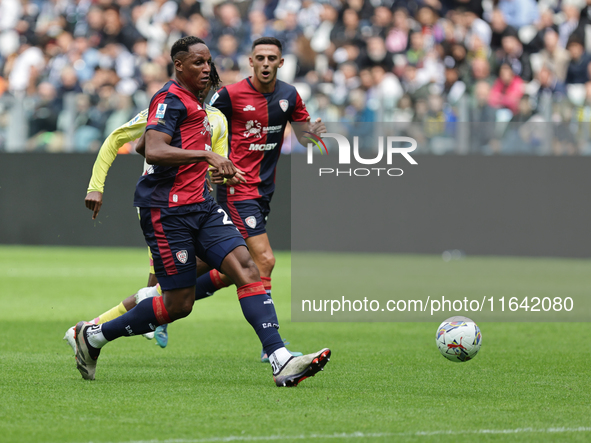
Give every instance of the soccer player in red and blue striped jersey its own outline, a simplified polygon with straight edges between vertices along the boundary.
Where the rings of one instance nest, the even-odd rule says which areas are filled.
[[[97,325],[80,321],[75,328],[77,367],[84,379],[95,379],[96,362],[103,346],[116,338],[146,333],[161,325],[173,322],[190,314],[195,299],[196,257],[230,277],[237,287],[238,298],[244,315],[255,330],[265,350],[270,356],[275,381],[278,386],[294,386],[322,369],[330,357],[330,350],[326,349],[304,356],[294,357],[287,351],[279,334],[275,310],[242,237],[225,212],[205,190],[205,178],[209,164],[220,177],[233,178],[239,171],[230,160],[211,151],[211,130],[206,113],[201,104],[201,95],[208,85],[211,68],[211,54],[202,40],[195,37],[186,37],[176,41],[171,50],[175,71],[174,79],[168,82],[152,99],[149,109],[145,140],[145,160],[154,167],[151,173],[142,176],[137,184],[134,203],[140,210],[141,227],[153,257],[156,276],[163,291],[163,295],[145,299],[134,308],[116,319]]]
[[[247,183],[232,178],[225,184],[217,184],[217,201],[226,210],[246,241],[251,255],[257,265],[268,294],[271,295],[271,275],[276,261],[266,231],[266,223],[275,186],[275,175],[286,128],[288,122],[310,122],[310,117],[302,100],[295,87],[277,79],[277,71],[283,64],[281,41],[275,38],[263,37],[253,41],[250,62],[254,75],[239,82],[220,89],[212,98],[211,103],[226,116],[229,126],[229,142],[228,157],[242,172]],[[197,293],[201,292],[202,297],[207,297],[220,288],[229,285],[227,280],[213,269],[209,274],[199,277]],[[324,124],[318,119],[313,123],[309,123],[310,132],[318,133],[325,132]],[[265,362],[268,358],[263,351],[260,359]],[[214,177],[214,183],[221,183],[221,176],[216,181]]]

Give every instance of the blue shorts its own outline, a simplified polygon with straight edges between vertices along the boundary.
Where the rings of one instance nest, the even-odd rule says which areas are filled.
[[[270,212],[269,200],[264,198],[255,199],[240,201],[232,201],[220,202],[220,206],[229,214],[233,222],[240,232],[244,239],[266,233],[266,225],[268,216]]]
[[[169,290],[193,286],[197,278],[196,269],[196,256],[205,262],[211,267],[219,270],[225,257],[238,246],[247,246],[239,232],[226,213],[211,197],[202,203],[171,208],[140,208],[140,223],[147,243],[152,253],[155,274],[163,290]]]

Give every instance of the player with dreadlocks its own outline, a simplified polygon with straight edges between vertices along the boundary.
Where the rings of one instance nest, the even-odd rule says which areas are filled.
[[[163,294],[140,301],[133,309],[116,318],[101,324],[80,321],[75,325],[76,365],[83,379],[94,380],[98,358],[104,346],[122,337],[142,334],[152,331],[157,327],[185,318],[191,313],[196,297],[197,257],[229,278],[235,285],[238,300],[244,317],[256,333],[273,369],[273,379],[276,386],[291,387],[321,371],[330,359],[331,351],[327,348],[303,356],[293,356],[286,348],[279,332],[279,323],[273,302],[266,290],[258,269],[241,234],[225,212],[209,194],[205,180],[209,169],[217,177],[231,179],[241,172],[231,160],[212,151],[212,128],[204,107],[197,97],[210,83],[211,54],[204,41],[191,35],[177,40],[171,47],[171,58],[174,64],[173,77],[151,98],[145,135],[145,156],[151,169],[137,181],[133,204],[139,208],[141,227],[147,244],[152,252],[155,273]],[[225,327],[220,323],[211,330],[212,334]]]
[[[92,220],[96,218],[102,206],[104,187],[107,174],[121,147],[139,138],[136,150],[143,155],[145,150],[144,137],[148,116],[148,108],[138,114],[132,119],[111,133],[104,142],[99,151],[93,169],[85,200],[86,207],[93,211]],[[109,321],[122,315],[134,307],[145,298],[159,295],[160,288],[156,286],[158,282],[155,273],[150,249],[148,248],[150,267],[148,287],[140,289],[136,294],[128,297],[119,304],[90,321],[95,324],[99,324]],[[212,151],[227,158],[228,152],[228,124],[225,116],[215,107],[205,104],[205,108],[212,130]],[[202,104],[211,89],[218,90],[221,84],[221,79],[213,62],[212,61],[208,85],[197,97]],[[147,339],[156,338],[157,344],[163,348],[167,345],[168,340],[167,325],[158,326],[157,331],[144,334]],[[74,327],[70,327],[64,337],[76,352],[74,336]],[[202,262],[198,260],[198,276],[209,271],[209,267]],[[151,166],[144,162],[144,174],[148,173]],[[237,174],[239,180],[241,174]]]

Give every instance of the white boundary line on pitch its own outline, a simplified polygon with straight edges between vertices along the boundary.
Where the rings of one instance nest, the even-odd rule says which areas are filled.
[[[129,441],[124,443],[204,443],[227,442],[274,441],[290,439],[292,440],[323,439],[339,438],[344,439],[367,438],[406,437],[414,437],[444,435],[461,435],[508,434],[531,433],[558,433],[591,432],[591,427],[556,427],[552,428],[539,429],[531,428],[501,429],[487,429],[458,431],[452,430],[424,431],[400,433],[364,433],[360,432],[350,433],[320,434],[296,435],[247,436],[243,435],[223,437],[216,437],[197,439],[178,439],[156,440],[140,440]]]

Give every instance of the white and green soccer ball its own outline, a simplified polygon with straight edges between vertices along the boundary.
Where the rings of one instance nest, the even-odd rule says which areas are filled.
[[[437,330],[436,337],[436,343],[442,355],[451,361],[456,362],[464,362],[473,359],[477,354],[480,349],[482,342],[482,335],[480,330],[476,324],[469,318],[461,316],[455,316],[447,319],[441,323]]]

